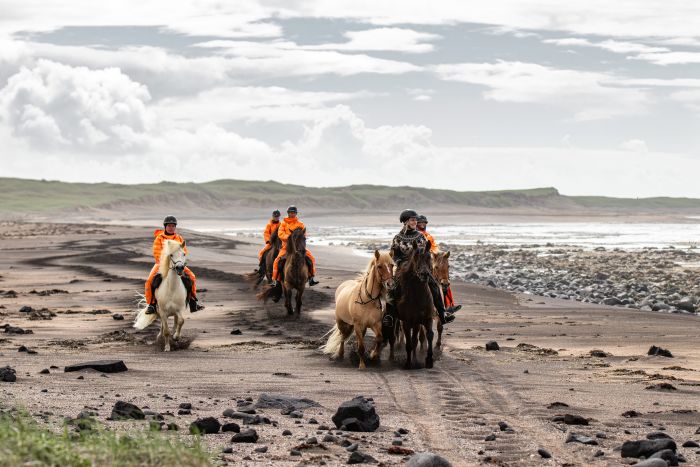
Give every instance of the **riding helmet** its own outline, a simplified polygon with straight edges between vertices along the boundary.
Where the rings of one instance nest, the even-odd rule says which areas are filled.
[[[417,222],[420,223],[428,223],[428,221],[427,217],[423,215],[419,215],[417,218]]]
[[[293,205],[292,205],[287,208],[287,213],[294,212],[294,213],[298,213],[297,207]]]
[[[174,216],[170,215],[168,216],[166,216],[163,222],[164,227],[165,226],[168,224],[173,224],[177,225],[177,220]]]
[[[278,210],[276,210],[272,212],[272,217],[280,217],[281,215],[280,211]]]
[[[402,211],[400,215],[400,221],[401,223],[405,223],[407,221],[411,218],[415,218],[419,217],[415,210],[407,209],[403,211]]]

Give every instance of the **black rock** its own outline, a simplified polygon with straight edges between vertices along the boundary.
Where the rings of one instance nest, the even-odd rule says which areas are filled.
[[[669,350],[665,349],[652,345],[648,351],[648,355],[657,356],[661,356],[670,358],[674,358],[672,354]]]
[[[179,409],[177,413],[179,415],[191,415],[191,410],[189,409]]]
[[[239,433],[240,431],[240,426],[236,423],[230,422],[232,423],[227,423],[223,425],[222,424],[221,431],[224,432],[232,432]]]
[[[514,431],[506,422],[502,421],[500,422],[498,422],[498,424],[500,431]]]
[[[568,404],[561,402],[552,402],[554,403],[550,403],[547,408],[550,409],[568,408],[569,406]]]
[[[115,320],[119,321],[124,320],[124,316],[121,314],[113,314],[112,316],[113,320]]]
[[[496,435],[494,434],[488,434],[484,439],[484,441],[490,442],[491,441],[495,441],[496,439]]]
[[[344,430],[348,431],[363,432],[373,432],[380,426],[380,420],[372,403],[360,395],[353,399],[345,402],[340,405],[332,419],[338,429],[345,426]]]
[[[626,418],[635,418],[640,416],[642,415],[638,412],[634,410],[630,410],[623,413],[622,416]]]
[[[658,451],[648,458],[653,459],[662,459],[666,461],[669,466],[679,466],[678,458],[676,454],[673,450],[669,449],[664,449],[666,450]]]
[[[22,345],[18,348],[18,352],[28,352],[29,349],[24,345]]]
[[[671,439],[658,439],[654,440],[643,440],[625,441],[622,446],[621,451],[621,457],[632,457],[637,458],[644,457],[648,458],[655,453],[666,449],[670,449],[675,452],[677,448],[675,442]]]
[[[21,329],[23,328],[7,325],[6,324],[4,333],[15,334],[33,334],[33,331],[29,330]]]
[[[7,367],[0,368],[0,381],[7,382],[15,382],[16,380],[16,371],[12,368],[9,366],[5,366]]]
[[[291,449],[290,451],[290,455],[293,456],[300,456],[302,455],[301,451],[300,451],[296,449]]]
[[[542,448],[539,448],[537,452],[543,458],[548,459],[552,457],[550,453],[546,450]]]
[[[284,430],[282,433],[283,436],[291,436],[292,434],[293,433],[289,430]]]
[[[268,451],[268,447],[266,446],[262,446],[257,448],[256,449],[255,447],[254,452],[259,453],[265,453]]]
[[[175,423],[171,423],[173,422],[167,424],[167,430],[170,431],[177,431],[179,430],[179,426]]]
[[[230,333],[232,335],[241,335],[242,333],[242,331],[240,329],[236,328],[237,329],[233,329]]]
[[[566,414],[564,415],[558,415],[552,418],[552,421],[557,422],[562,422],[568,425],[589,425],[589,420],[579,415]]]
[[[495,341],[490,341],[486,343],[485,348],[488,351],[496,351],[500,350],[500,348],[497,342]]]
[[[598,445],[598,442],[594,439],[580,434],[574,433],[570,433],[566,439],[565,443],[575,442],[588,445]]]
[[[657,458],[653,458],[655,459],[649,459],[638,462],[633,465],[636,467],[666,467],[669,465],[668,464],[665,460]]]
[[[651,440],[658,439],[672,439],[672,437],[666,433],[662,432],[658,431],[660,432],[654,432],[647,434],[646,438]]]
[[[346,464],[359,464],[368,463],[375,464],[379,462],[371,456],[367,454],[362,453],[358,451],[351,452],[351,454]]]
[[[145,419],[145,415],[141,409],[135,405],[127,402],[121,401],[117,401],[114,406],[112,410],[111,415],[109,419],[113,420],[117,420],[134,419],[141,420]]]
[[[231,439],[231,442],[236,443],[256,443],[259,437],[255,429],[247,429],[235,434]]]
[[[270,394],[263,393],[259,397],[255,405],[256,408],[269,408],[292,409],[290,410],[301,409],[312,407],[320,407],[320,404],[312,400],[304,398],[297,398],[290,396],[278,394]]]
[[[405,467],[452,467],[452,465],[449,461],[442,457],[436,454],[428,452],[420,453],[413,455],[405,465]]]
[[[296,410],[295,410],[290,413],[289,414],[290,418],[296,419],[300,419],[303,418],[303,412]]]
[[[184,403],[180,403],[179,406],[180,409],[185,409],[189,410],[192,409],[192,405],[191,403],[183,402]]]
[[[700,444],[693,440],[689,440],[684,443],[683,443],[682,447],[689,448],[695,448],[700,447]]]
[[[35,310],[32,307],[28,306],[22,306],[19,310],[20,313],[30,313]]]
[[[221,425],[217,419],[213,417],[204,417],[196,420],[190,424],[189,429],[190,433],[195,434],[215,434],[219,432]]]
[[[127,371],[128,369],[122,360],[103,360],[99,361],[95,361],[66,366],[64,369],[65,372],[69,372],[80,371],[86,369],[93,369],[105,373],[114,373]]]
[[[608,353],[601,350],[595,349],[589,352],[592,357],[604,358],[611,357],[612,355]]]
[[[230,446],[226,446],[228,447],[223,448],[222,453],[227,454],[229,454],[233,453],[233,448]]]
[[[337,442],[337,438],[334,436],[330,434],[326,434],[322,440],[324,442],[329,442],[333,443]]]
[[[595,457],[601,457],[605,455],[604,451],[600,450],[599,450],[592,456]]]
[[[50,373],[49,369],[45,369],[47,368],[43,369],[38,373],[43,374],[50,374]]]
[[[351,452],[357,451],[359,447],[359,444],[357,443],[350,443],[346,448],[345,446],[346,451]]]

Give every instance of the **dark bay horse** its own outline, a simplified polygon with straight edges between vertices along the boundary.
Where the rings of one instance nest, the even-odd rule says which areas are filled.
[[[278,255],[282,245],[281,241],[279,238],[277,229],[270,236],[270,242],[271,248],[264,253],[261,269],[257,272],[248,273],[245,278],[254,284],[254,288],[257,288],[265,278],[268,284],[272,282],[272,276],[273,264]]]
[[[416,352],[421,326],[425,328],[428,345],[425,368],[433,368],[433,341],[434,333],[432,328],[434,308],[432,297],[428,283],[429,278],[432,273],[432,259],[430,251],[430,243],[422,249],[418,248],[417,242],[414,241],[412,251],[405,262],[401,266],[397,272],[396,279],[402,292],[396,307],[398,316],[404,331],[406,346],[407,358],[405,368],[412,369],[412,358],[416,358]]]
[[[285,257],[280,259],[279,269],[280,271],[280,280],[277,287],[269,287],[256,295],[258,299],[266,301],[269,299],[276,301],[280,298],[280,294],[284,294],[285,300],[285,306],[289,315],[291,315],[295,312],[299,315],[302,307],[302,298],[309,276],[309,268],[306,256],[306,244],[305,229],[297,228],[291,234],[287,240]],[[297,291],[296,298],[296,306],[292,309],[292,294],[295,289]]]

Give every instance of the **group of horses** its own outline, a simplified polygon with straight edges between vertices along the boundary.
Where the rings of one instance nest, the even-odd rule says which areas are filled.
[[[327,333],[328,339],[320,350],[339,359],[344,358],[345,342],[355,333],[359,358],[359,368],[366,368],[364,339],[368,328],[375,334],[375,342],[369,359],[378,359],[383,346],[388,342],[390,349],[389,359],[394,359],[394,348],[397,342],[405,342],[406,354],[405,368],[410,369],[417,363],[418,342],[423,349],[427,343],[425,368],[433,368],[433,321],[437,322],[438,337],[434,347],[441,347],[443,326],[437,318],[428,283],[431,274],[445,289],[449,284],[449,252],[430,253],[430,244],[420,249],[415,242],[414,247],[406,260],[394,272],[395,264],[390,252],[375,251],[365,270],[359,277],[341,283],[335,291],[335,326]],[[142,303],[133,326],[142,330],[160,317],[161,329],[157,340],[163,339],[165,352],[170,350],[170,330],[167,318],[174,316],[175,340],[179,340],[184,319],[181,313],[185,312],[187,292],[181,280],[186,262],[184,250],[177,241],[166,240],[158,267],[163,281],[155,292],[157,303],[157,314],[145,314],[146,304]],[[287,240],[285,260],[280,269],[280,279],[276,287],[268,286],[256,295],[259,300],[271,299],[278,301],[283,294],[288,314],[301,313],[303,295],[309,276],[309,267],[307,262],[305,229],[295,229]],[[251,273],[248,277],[257,288],[265,279],[270,282],[274,262],[283,246],[275,231],[271,237],[271,248],[265,253],[263,274]],[[397,317],[392,328],[383,329],[382,320],[392,287],[398,287],[402,294],[394,301]],[[292,297],[296,290],[295,303],[292,307]]]

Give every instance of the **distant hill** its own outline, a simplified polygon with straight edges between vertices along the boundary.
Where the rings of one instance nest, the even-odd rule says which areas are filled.
[[[443,212],[517,212],[610,214],[615,213],[638,214],[681,213],[700,213],[700,200],[684,198],[651,198],[635,199],[563,196],[554,188],[476,192],[467,192],[421,188],[366,185],[354,185],[343,187],[318,188],[267,181],[220,180],[204,183],[181,183],[163,182],[155,184],[126,185],[105,183],[92,184],[6,178],[0,178],[0,214],[7,216],[66,214],[65,215],[107,215],[114,213],[148,216],[154,213],[160,214],[171,209],[196,213],[200,217],[237,217],[237,214],[249,213],[290,204],[297,204],[307,212],[319,213],[344,211],[393,211],[407,207]]]

